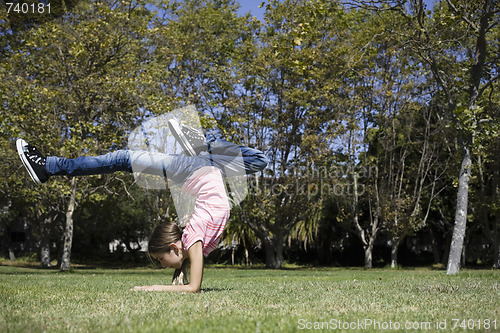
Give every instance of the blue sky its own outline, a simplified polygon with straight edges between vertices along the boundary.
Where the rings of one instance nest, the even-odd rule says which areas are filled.
[[[248,12],[252,12],[253,15],[262,20],[265,10],[265,6],[261,8],[258,8],[261,3],[265,1],[263,0],[239,0],[241,7],[239,11],[242,15]],[[438,0],[425,0],[423,1],[427,4],[427,8],[430,9],[432,8],[432,4]]]

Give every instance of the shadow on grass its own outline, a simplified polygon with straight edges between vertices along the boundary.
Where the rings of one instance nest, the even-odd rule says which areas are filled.
[[[204,293],[217,292],[231,291],[235,289],[231,288],[202,288],[201,291],[202,292]]]
[[[379,268],[367,268],[359,266],[346,266],[342,267],[338,266],[319,266],[307,265],[297,266],[299,265],[284,266],[279,268],[269,267],[262,265],[247,266],[235,265],[208,264],[204,266],[207,268],[216,269],[249,270],[276,271],[321,271],[344,270],[342,271],[350,270],[354,271],[375,270],[386,269],[381,267]],[[401,269],[407,269],[406,267]]]
[[[104,275],[117,273],[125,275],[139,275],[164,274],[169,275],[173,274],[173,269],[165,270],[152,267],[110,267],[104,266],[100,267],[96,266],[78,265],[79,264],[72,265],[68,271],[61,272],[58,267],[54,266],[47,268],[43,268],[39,265],[28,263],[21,263],[4,265],[3,263],[0,263],[0,275],[30,275],[53,274],[64,274],[87,275]]]

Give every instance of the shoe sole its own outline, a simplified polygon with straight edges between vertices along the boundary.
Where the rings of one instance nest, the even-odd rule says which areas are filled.
[[[23,147],[27,145],[27,143],[22,139],[17,139],[16,144],[17,150],[21,160],[27,170],[29,174],[32,179],[36,184],[41,185],[42,183],[36,175],[24,153],[23,148]]]
[[[180,127],[177,121],[172,119],[171,119],[167,121],[171,132],[176,140],[181,146],[186,154],[186,155],[190,156],[194,156],[197,154],[196,153],[191,145],[185,136],[182,132]]]

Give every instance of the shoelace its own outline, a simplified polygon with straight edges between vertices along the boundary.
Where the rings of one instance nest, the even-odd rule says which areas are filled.
[[[185,126],[183,129],[185,130],[185,134],[188,138],[189,141],[189,139],[192,140],[203,141],[203,137],[200,135],[198,131],[189,127]]]
[[[27,151],[25,152],[27,156],[27,158],[37,165],[44,166],[45,164],[46,159],[42,157],[40,153],[33,147],[28,147]]]
[[[43,157],[33,155],[28,157],[32,162],[41,166],[45,165],[45,159],[41,158]]]

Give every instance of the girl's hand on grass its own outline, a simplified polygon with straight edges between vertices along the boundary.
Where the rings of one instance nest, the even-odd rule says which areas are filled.
[[[150,286],[137,286],[130,290],[133,291],[157,291],[176,292],[198,292],[200,288],[196,288],[191,285],[154,285]]]
[[[132,289],[130,290],[135,291],[164,291],[166,286],[160,285],[154,285],[150,286],[136,286]]]
[[[187,285],[163,285],[141,286],[137,286],[130,290],[134,291],[157,291],[180,292],[199,292],[201,287],[203,272],[203,263],[202,242],[198,241],[190,247],[188,251],[190,262],[190,283]]]

